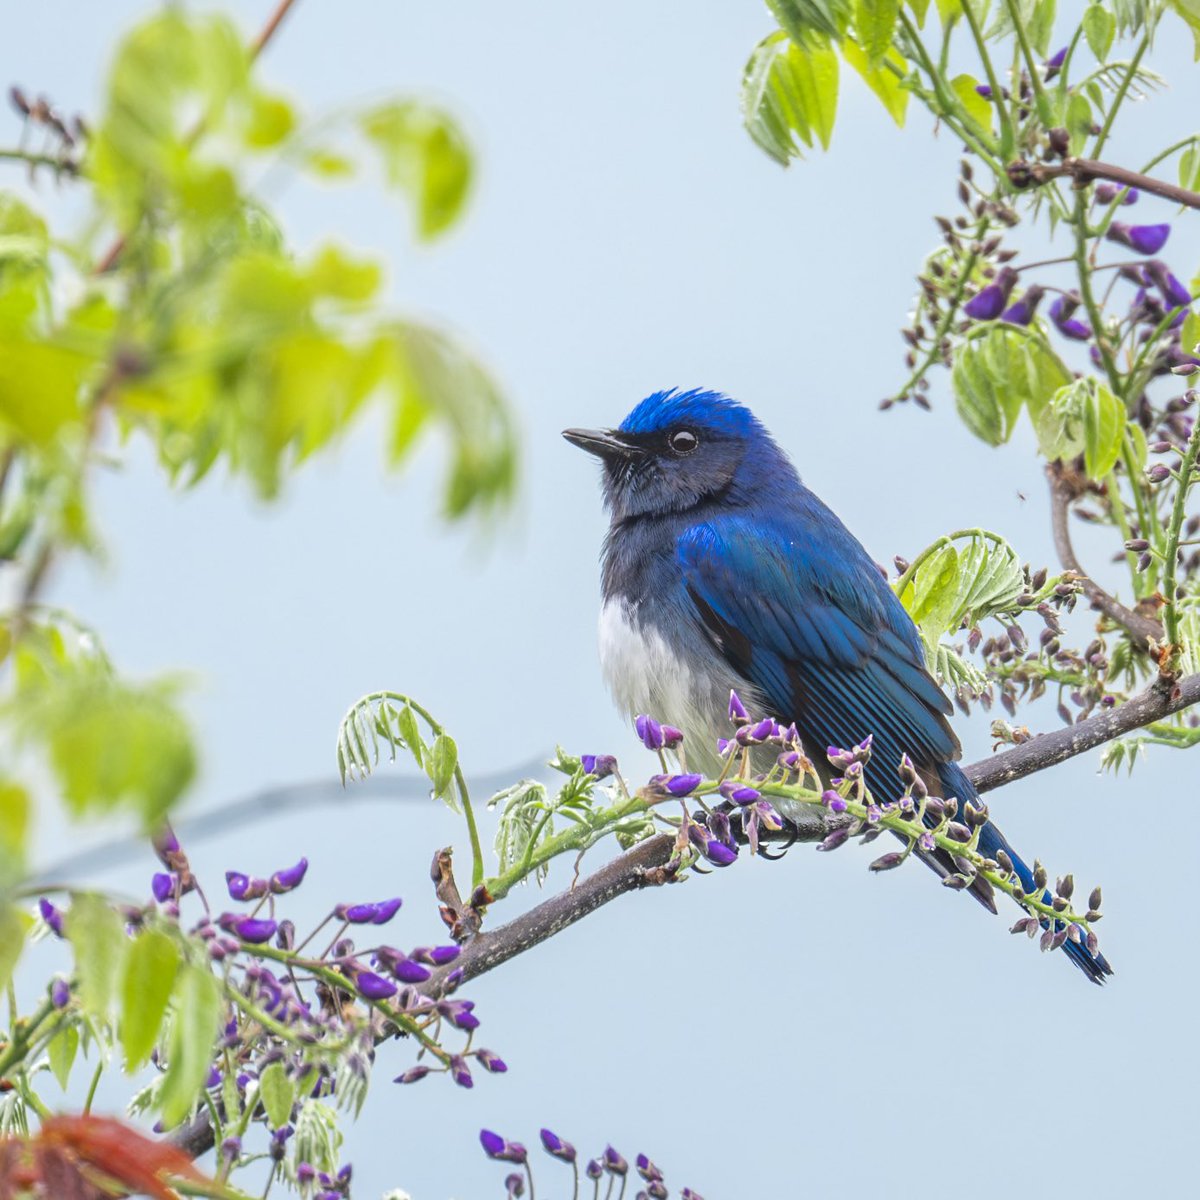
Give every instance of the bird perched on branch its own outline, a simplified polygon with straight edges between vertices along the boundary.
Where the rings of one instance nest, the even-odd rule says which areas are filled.
[[[755,711],[795,724],[814,758],[828,745],[850,747],[872,734],[873,749],[865,782],[878,800],[898,800],[905,787],[897,768],[906,753],[933,794],[981,805],[977,792],[957,763],[960,745],[947,720],[953,706],[927,671],[918,630],[875,563],[833,512],[804,486],[790,460],[747,408],[715,392],[656,392],[636,406],[617,430],[564,430],[565,439],[600,458],[611,525],[604,545],[600,644],[603,672],[618,703],[629,713],[655,713],[684,730],[690,768],[719,769],[715,740],[728,734],[728,703],[732,689]],[[1028,892],[1034,875],[990,820],[982,828],[978,848],[988,858],[1005,851]],[[1098,984],[1112,971],[1104,957],[1069,939],[1062,946],[1071,960]],[[958,871],[948,853],[933,850],[920,856],[944,877]],[[991,888],[979,877],[970,890],[995,913]]]

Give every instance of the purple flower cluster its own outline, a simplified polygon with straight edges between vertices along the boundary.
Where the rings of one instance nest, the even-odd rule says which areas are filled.
[[[521,1197],[525,1195],[525,1185],[527,1178],[532,1189],[532,1169],[528,1151],[524,1143],[509,1140],[489,1129],[482,1129],[479,1136],[480,1144],[486,1155],[494,1161],[522,1166],[526,1174],[509,1174],[504,1181],[507,1197]],[[583,1171],[584,1177],[598,1184],[607,1176],[612,1186],[616,1183],[622,1196],[632,1170],[629,1161],[609,1144],[601,1154],[587,1161]],[[671,1194],[665,1185],[663,1173],[646,1154],[638,1154],[632,1169],[643,1185],[637,1193],[638,1200],[666,1200]],[[577,1170],[578,1156],[575,1147],[548,1128],[540,1130],[541,1147],[551,1158],[570,1165]],[[703,1200],[703,1196],[686,1186],[678,1194],[679,1200]]]

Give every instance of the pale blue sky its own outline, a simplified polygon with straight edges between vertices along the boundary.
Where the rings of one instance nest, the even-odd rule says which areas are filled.
[[[299,247],[328,236],[387,258],[396,307],[440,317],[465,333],[498,374],[520,415],[525,461],[519,514],[487,540],[437,522],[431,490],[441,464],[431,447],[401,479],[384,476],[378,429],[369,426],[297,478],[280,504],[265,509],[219,477],[190,495],[171,494],[137,443],[124,470],[100,478],[95,501],[110,551],[106,567],[78,563],[55,580],[54,597],[100,627],[117,662],[133,674],[185,667],[199,679],[190,703],[204,748],[204,771],[188,805],[196,811],[275,783],[332,775],[336,724],[350,701],[377,686],[411,691],[449,725],[470,771],[486,774],[553,746],[618,753],[628,768],[651,766],[604,696],[596,659],[597,557],[604,526],[593,467],[558,437],[563,426],[615,423],[643,394],[671,385],[719,387],[751,404],[794,456],[804,476],[883,562],[959,525],[1001,531],[1035,565],[1052,560],[1043,487],[1027,430],[1000,452],[983,447],[956,422],[940,383],[935,414],[875,411],[900,376],[902,324],[919,262],[933,244],[932,211],[953,211],[955,146],[917,113],[901,134],[855,81],[847,81],[832,151],[783,172],[752,145],[740,127],[737,87],[746,54],[772,24],[761,3],[377,4],[302,0],[262,63],[266,77],[314,109],[396,90],[436,96],[461,116],[479,156],[478,185],[464,226],[432,249],[412,246],[407,213],[372,189],[291,189],[273,199]],[[1161,816],[1195,771],[1182,757],[1160,752],[1128,781],[1097,777],[1094,754],[995,795],[992,811],[1017,848],[1106,891],[1105,948],[1118,974],[1102,992],[915,868],[870,878],[867,849],[820,857],[802,846],[778,864],[744,861],[717,876],[624,900],[469,988],[483,1020],[482,1038],[512,1069],[467,1094],[438,1079],[408,1090],[386,1082],[408,1061],[395,1045],[381,1049],[373,1094],[348,1143],[360,1198],[400,1184],[418,1200],[499,1196],[503,1172],[477,1149],[481,1124],[531,1143],[544,1123],[593,1153],[610,1140],[631,1157],[640,1149],[707,1197],[914,1196],[961,1186],[984,1200],[1032,1183],[1048,1195],[1183,1194],[1193,1169],[1197,1052],[1183,1018],[1200,982],[1183,916],[1193,849]],[[461,835],[436,806],[373,804],[305,814],[197,849],[201,867],[266,872],[306,852],[313,866],[296,907],[315,916],[332,902],[404,893],[398,941],[428,942],[439,928],[426,881],[430,852]],[[103,63],[119,31],[152,6],[143,2],[7,4],[2,75],[71,109],[95,110]],[[1186,39],[1171,24],[1153,61],[1177,86],[1133,113],[1111,154],[1133,166],[1190,126],[1200,97]],[[1189,278],[1200,258],[1200,223],[1182,217],[1167,249],[1178,274]],[[150,855],[94,879],[144,892]],[[69,836],[49,813],[42,824],[42,859],[55,858]],[[969,759],[988,751],[987,722],[959,723]],[[257,0],[235,9],[249,32],[271,7]],[[1167,206],[1144,202],[1138,218],[1174,219]],[[539,1173],[553,1196],[559,1168],[547,1160]],[[1030,723],[1057,724],[1048,705]]]

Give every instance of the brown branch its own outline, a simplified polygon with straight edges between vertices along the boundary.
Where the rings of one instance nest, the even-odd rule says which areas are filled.
[[[1141,650],[1148,651],[1150,639],[1161,645],[1165,640],[1165,632],[1161,623],[1126,607],[1095,583],[1084,569],[1075,554],[1071,539],[1069,525],[1070,505],[1076,494],[1059,464],[1050,464],[1047,469],[1051,495],[1051,518],[1053,539],[1058,557],[1065,568],[1077,575],[1085,593],[1093,606],[1131,634]]]
[[[1200,209],[1200,193],[1111,164],[1083,158],[1068,157],[1057,163],[1033,163],[1020,159],[1007,167],[1007,175],[1014,186],[1021,189],[1040,185],[1065,176],[1071,177],[1077,186],[1082,186],[1097,179],[1101,179],[1154,194],[1193,209]]]
[[[1172,682],[1160,680],[1126,703],[1088,718],[1074,725],[1038,736],[1023,744],[966,767],[965,772],[980,792],[990,791],[1055,765],[1200,702],[1200,673]]]
[[[480,976],[558,934],[619,896],[672,882],[676,877],[669,864],[675,852],[675,834],[665,833],[647,839],[566,890],[547,899],[503,926],[480,933],[467,943],[453,965],[437,970],[420,989],[428,995],[439,995],[449,973],[460,973],[463,981]],[[980,793],[993,790],[1062,762],[1200,701],[1200,677],[1197,673],[1173,684],[1161,681],[1127,703],[965,767],[965,772]],[[173,1142],[195,1157],[213,1148],[215,1138],[207,1114],[202,1113],[169,1136]],[[820,841],[844,819],[815,809],[786,835],[805,842]]]

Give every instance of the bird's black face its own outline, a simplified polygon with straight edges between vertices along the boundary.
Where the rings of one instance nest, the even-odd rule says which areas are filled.
[[[748,450],[748,440],[735,429],[721,428],[693,413],[680,415],[680,419],[661,422],[652,428],[629,428],[629,420],[618,430],[565,429],[563,436],[573,444],[599,457],[604,465],[604,496],[614,522],[645,515],[686,511],[728,490],[735,480]]]

